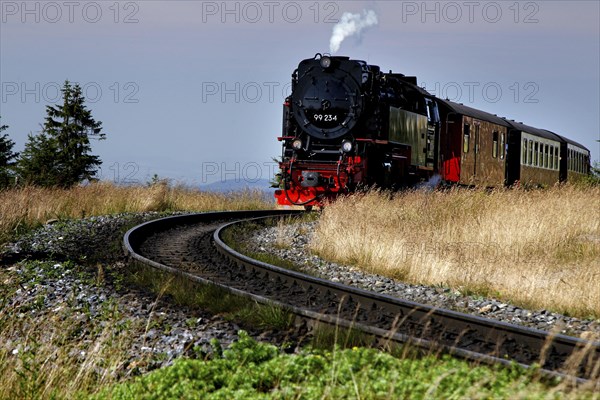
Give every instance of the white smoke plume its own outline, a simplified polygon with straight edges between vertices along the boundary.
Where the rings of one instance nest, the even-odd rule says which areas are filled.
[[[345,12],[338,23],[333,27],[333,31],[330,40],[330,50],[332,54],[338,51],[344,39],[355,34],[360,37],[361,33],[364,29],[378,24],[378,19],[376,13],[372,10],[363,10],[363,15],[359,14],[353,14],[349,12]]]
[[[428,181],[422,182],[421,182],[417,185],[417,189],[423,190],[426,191],[431,191],[436,190],[437,186],[438,187],[442,180],[442,177],[438,174],[436,174],[431,177],[430,177]]]

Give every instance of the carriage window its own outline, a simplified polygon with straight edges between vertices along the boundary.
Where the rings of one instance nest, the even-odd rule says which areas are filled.
[[[534,145],[534,166],[538,166],[539,154],[539,146],[538,142],[535,142]]]
[[[548,146],[546,143],[544,146],[544,164],[544,168],[548,168]]]
[[[533,141],[531,140],[529,141],[528,158],[528,165],[533,165]]]
[[[527,163],[527,139],[525,138],[523,138],[522,158],[522,165],[526,165]]]
[[[575,169],[575,165],[574,154],[575,154],[574,150],[571,150],[570,153],[570,169],[574,171]]]
[[[557,147],[556,146],[554,150],[555,152],[555,157],[554,167],[557,171],[559,168],[559,148]]]
[[[554,169],[554,146],[550,145],[549,148],[549,167],[550,169]]]
[[[498,137],[498,132],[494,130],[493,135],[492,156],[493,158],[497,158],[498,156],[498,148],[499,144]]]
[[[568,150],[568,168],[569,170],[573,170],[573,154],[572,150]]]
[[[500,136],[500,158],[503,159],[504,159],[505,155],[505,149],[506,145],[505,138],[505,133],[502,133]]]
[[[468,124],[464,124],[464,128],[463,145],[463,151],[464,153],[468,153],[469,152],[470,132],[470,125]]]

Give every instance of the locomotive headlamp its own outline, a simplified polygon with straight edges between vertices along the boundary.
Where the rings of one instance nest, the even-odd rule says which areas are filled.
[[[331,62],[332,62],[331,58],[327,56],[325,56],[320,59],[320,66],[325,69],[329,68],[331,66]]]
[[[302,147],[302,140],[300,139],[294,139],[292,143],[292,148],[295,150],[300,150]]]
[[[345,140],[342,143],[342,144],[341,148],[343,152],[347,153],[353,150],[353,146],[352,142]]]

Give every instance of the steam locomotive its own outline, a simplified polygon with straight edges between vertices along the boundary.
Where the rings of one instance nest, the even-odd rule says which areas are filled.
[[[292,93],[285,101],[283,109],[283,135],[277,138],[282,144],[282,159],[280,163],[279,188],[275,193],[278,204],[311,207],[362,187],[374,186],[395,189],[414,186],[420,182],[492,187],[520,184],[540,186],[579,179],[590,172],[590,152],[584,146],[553,132],[529,126],[450,101],[437,98],[418,86],[416,77],[382,72],[378,66],[345,57],[316,54],[314,58],[302,60],[292,76]]]

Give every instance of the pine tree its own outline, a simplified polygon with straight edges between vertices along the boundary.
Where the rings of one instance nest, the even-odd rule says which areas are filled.
[[[62,88],[63,100],[63,105],[46,106],[47,115],[43,126],[42,133],[36,136],[31,135],[19,162],[19,172],[25,182],[43,186],[53,186],[70,187],[85,180],[93,180],[101,161],[99,157],[91,154],[90,138],[94,138],[100,140],[105,139],[105,134],[101,133],[101,122],[96,122],[84,104],[85,100],[79,85],[72,86],[67,80]]]
[[[14,183],[14,172],[13,168],[15,164],[14,160],[17,158],[18,154],[13,152],[12,150],[15,144],[6,134],[0,136],[0,189],[8,187]],[[0,124],[0,133],[8,128],[8,126]]]
[[[58,151],[55,141],[43,132],[37,135],[29,134],[27,142],[18,162],[17,168],[18,176],[23,183],[39,186],[51,187],[54,186],[64,186],[60,180],[61,173],[58,161]]]

